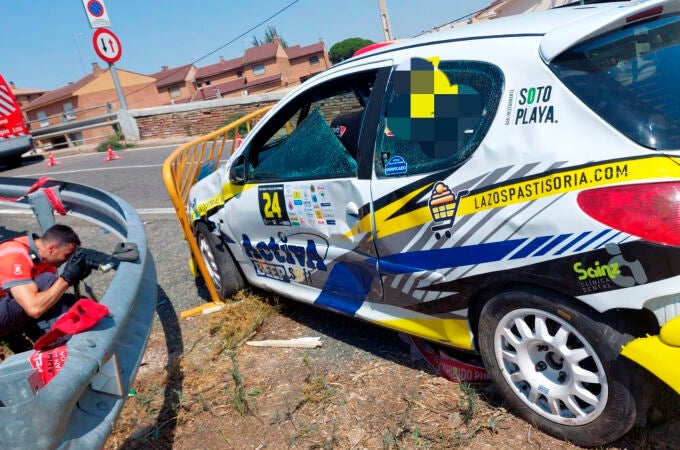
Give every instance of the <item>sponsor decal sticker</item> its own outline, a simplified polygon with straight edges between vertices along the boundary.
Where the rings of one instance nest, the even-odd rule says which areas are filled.
[[[13,264],[13,274],[16,275],[22,275],[23,273],[23,266],[20,264]]]
[[[631,176],[628,162],[604,164],[575,170],[568,170],[555,173],[539,178],[500,187],[483,192],[470,197],[473,203],[473,210],[478,211],[516,203],[534,200],[541,197],[567,192],[578,189],[609,184],[618,180],[625,181]]]
[[[261,216],[265,225],[276,225],[291,226],[286,207],[283,185],[268,185],[266,186],[258,186],[258,201]]]
[[[332,226],[336,225],[333,203],[329,192],[326,186],[322,184],[286,184],[283,189],[283,193],[288,210],[290,221],[292,226],[305,226],[309,227],[326,226]]]
[[[246,255],[250,260],[258,276],[286,282],[297,282],[309,285],[313,284],[311,276],[314,271],[327,271],[327,266],[323,260],[328,249],[328,242],[320,236],[305,233],[288,236],[283,233],[279,233],[276,239],[270,236],[268,242],[262,241],[253,243],[248,235],[242,234],[242,244]],[[306,239],[306,246],[291,244],[288,239],[296,235],[296,243]],[[319,248],[323,251],[324,257],[320,255]]]
[[[468,191],[460,191],[458,195],[454,195],[446,184],[442,180],[435,183],[430,199],[428,203],[434,224],[432,225],[431,229],[435,234],[436,239],[440,239],[441,235],[440,231],[445,230],[444,234],[447,239],[452,235],[449,230],[453,225],[460,198],[468,194]]]
[[[641,263],[637,260],[629,261],[622,256],[620,248],[617,244],[612,243],[608,243],[605,247],[608,254],[612,256],[606,264],[597,260],[591,263],[585,263],[581,261],[574,263],[573,269],[578,279],[581,290],[585,293],[592,293],[615,288],[614,285],[625,288],[647,283],[648,278]]]
[[[520,88],[516,96],[514,89],[510,93],[509,102],[516,98],[517,102],[514,118],[514,125],[521,125],[551,123],[559,123],[555,116],[554,106],[551,104],[552,86],[550,85]],[[508,115],[510,113],[511,108],[506,113],[506,124],[509,124]]]
[[[332,128],[333,133],[338,137],[342,137],[345,133],[346,131],[346,127],[342,125],[338,125],[338,126]]]
[[[402,156],[393,156],[388,161],[385,166],[385,175],[388,176],[399,175],[407,173],[407,163]]]

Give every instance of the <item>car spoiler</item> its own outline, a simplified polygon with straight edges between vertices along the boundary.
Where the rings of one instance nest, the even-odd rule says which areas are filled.
[[[110,316],[102,320],[89,330],[73,336],[66,345],[68,355],[62,368],[49,383],[36,390],[36,371],[29,361],[30,351],[12,355],[0,364],[0,449],[102,448],[120,413],[142,358],[153,320],[157,296],[157,285],[155,265],[148,249],[143,223],[135,210],[125,201],[114,195],[98,189],[74,183],[53,182],[51,188],[56,192],[68,214],[99,225],[129,243],[136,245],[139,251],[138,261],[120,263],[110,284],[99,301],[109,308]],[[36,180],[0,177],[0,206],[34,210],[43,229],[49,224],[50,210],[43,190],[27,193]],[[93,390],[93,381],[103,373],[117,379],[118,393],[103,393],[100,382],[96,383],[98,390]],[[111,374],[111,360],[116,363]]]

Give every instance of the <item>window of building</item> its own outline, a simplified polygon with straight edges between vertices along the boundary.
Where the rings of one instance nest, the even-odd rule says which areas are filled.
[[[255,64],[257,65],[253,65],[253,71],[254,75],[261,75],[265,73],[265,68],[264,64]]]
[[[46,113],[43,111],[38,111],[37,113],[37,117],[40,122],[40,126],[43,127],[49,126],[49,121],[48,121]]]
[[[246,149],[248,161],[248,179],[254,182],[282,181],[321,178],[353,177],[357,175],[358,141],[363,115],[376,75],[376,71],[370,71],[333,80],[302,93],[271,118],[251,141],[250,148]]]
[[[240,69],[236,74],[237,78],[241,78],[243,77],[243,73]]]
[[[318,55],[314,55],[309,57],[309,63],[310,65],[314,65],[319,64],[320,60]]]
[[[210,80],[206,80],[205,83],[206,86],[210,86],[211,85],[211,81]]]
[[[178,86],[173,86],[168,89],[168,91],[170,98],[176,98],[180,96],[181,94],[180,87]]]
[[[65,102],[63,106],[64,112],[64,116],[66,120],[71,120],[76,118],[76,116],[73,109],[73,105],[69,102]]]
[[[499,68],[491,64],[467,61],[441,61],[437,68],[426,59],[415,58],[395,67],[391,75],[379,124],[375,159],[375,170],[379,177],[391,177],[417,174],[455,167],[472,155],[485,135],[497,111],[503,87],[503,75]]]
[[[197,88],[201,88],[202,86],[202,82],[197,82],[196,84]]]

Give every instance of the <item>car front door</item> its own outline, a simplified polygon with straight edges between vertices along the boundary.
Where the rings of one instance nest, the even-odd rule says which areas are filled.
[[[305,301],[352,315],[359,309],[366,298],[380,298],[381,292],[370,226],[361,228],[360,223],[361,215],[368,215],[368,210],[361,206],[370,204],[370,180],[358,178],[359,136],[376,74],[375,69],[338,77],[315,85],[301,93],[276,110],[245,142],[246,147],[234,161],[232,183],[244,185],[240,194],[225,204],[226,223],[222,225],[224,234],[232,236],[241,251],[235,254],[251,283]]]

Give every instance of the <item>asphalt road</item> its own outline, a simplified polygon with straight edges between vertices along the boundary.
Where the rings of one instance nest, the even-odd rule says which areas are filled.
[[[159,306],[166,302],[177,313],[206,303],[204,289],[198,290],[195,281],[188,268],[189,251],[162,180],[162,166],[164,161],[178,146],[131,149],[115,153],[121,158],[104,163],[106,153],[90,153],[57,158],[59,165],[48,167],[42,158],[25,158],[21,167],[0,171],[0,176],[38,178],[46,175],[59,180],[83,184],[103,189],[124,199],[136,209],[145,223],[148,244],[156,264],[159,287]],[[99,227],[80,220],[56,216],[56,220],[73,226],[79,233],[84,247],[107,253],[112,252],[115,239]],[[33,215],[11,214],[0,205],[0,234],[19,233],[29,231],[40,232]],[[106,274],[93,273],[86,282],[96,287],[106,279]]]

